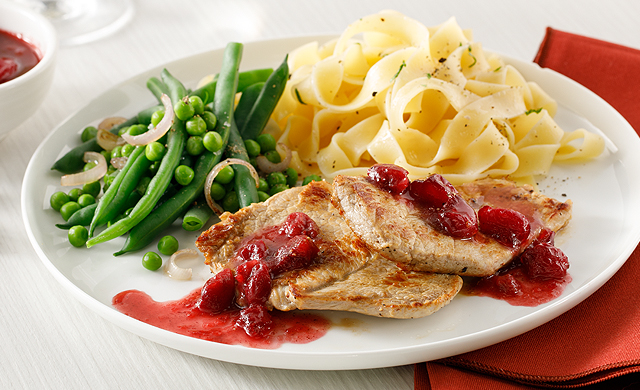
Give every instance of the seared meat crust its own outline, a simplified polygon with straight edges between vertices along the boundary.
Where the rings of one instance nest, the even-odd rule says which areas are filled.
[[[429,315],[451,301],[462,286],[462,279],[454,275],[438,275],[429,273],[405,271],[370,249],[351,229],[331,202],[332,186],[325,182],[313,182],[306,186],[293,188],[275,195],[264,202],[244,208],[234,214],[225,213],[220,216],[221,221],[203,233],[196,241],[196,245],[205,256],[206,262],[214,273],[228,265],[236,249],[243,239],[264,228],[282,223],[291,212],[303,212],[313,219],[319,227],[319,234],[316,240],[320,250],[315,263],[305,269],[292,271],[278,277],[272,283],[272,290],[268,305],[280,310],[306,309],[351,311],[376,316],[402,318],[416,318]]]
[[[353,231],[373,250],[411,270],[455,274],[469,276],[490,276],[520,253],[502,245],[493,239],[480,234],[472,239],[456,239],[435,230],[420,216],[420,212],[409,202],[402,201],[373,184],[366,177],[338,176],[334,179],[332,201],[339,210]],[[571,215],[571,201],[562,203],[533,191],[531,187],[518,187],[514,183],[504,180],[486,179],[457,187],[461,195],[473,207],[477,209],[486,204],[496,207],[514,208],[534,218],[532,241],[543,226],[556,231],[568,223]]]

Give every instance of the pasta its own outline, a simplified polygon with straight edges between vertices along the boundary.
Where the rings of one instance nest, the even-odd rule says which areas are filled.
[[[455,184],[486,177],[508,177],[524,182],[533,182],[533,176],[547,174],[553,161],[584,161],[600,155],[604,149],[604,140],[599,136],[581,129],[566,133],[553,120],[558,104],[535,83],[528,81],[512,66],[506,64],[497,56],[484,52],[481,43],[472,41],[470,32],[460,28],[453,17],[439,26],[427,27],[395,11],[384,11],[360,19],[349,26],[338,38],[326,43],[310,42],[289,54],[291,76],[268,129],[279,141],[289,146],[293,153],[292,166],[304,175],[319,174],[329,180],[339,174],[364,174],[368,167],[376,163],[392,163],[405,167],[413,178],[439,173]]]

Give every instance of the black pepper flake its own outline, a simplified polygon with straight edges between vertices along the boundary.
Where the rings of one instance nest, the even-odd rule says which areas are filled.
[[[440,63],[442,63],[446,61],[446,58],[442,57],[437,61]]]
[[[372,95],[374,98],[377,94],[377,92],[375,91],[374,92],[373,90]]]

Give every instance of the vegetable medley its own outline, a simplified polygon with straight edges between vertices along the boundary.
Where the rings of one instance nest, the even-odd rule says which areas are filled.
[[[184,230],[191,231],[201,230],[214,214],[235,211],[298,184],[301,178],[289,165],[292,156],[286,146],[277,144],[273,136],[263,132],[289,78],[287,57],[277,69],[259,69],[239,73],[243,44],[231,43],[226,46],[220,71],[210,82],[194,90],[189,90],[165,68],[158,77],[152,77],[147,82],[148,90],[158,99],[158,104],[140,112],[132,118],[106,118],[99,126],[87,126],[81,134],[81,143],[53,164],[52,169],[63,173],[61,184],[72,188],[54,193],[50,199],[51,207],[60,213],[64,222],[55,226],[67,230],[70,244],[77,247],[90,247],[126,235],[123,247],[115,256],[144,249],[164,234],[158,243],[158,252],[169,257],[179,249],[178,241],[167,233],[169,227],[181,217]],[[162,260],[158,253],[149,250],[142,258],[143,267],[153,270],[160,268]],[[302,179],[302,184],[321,179],[316,175]]]

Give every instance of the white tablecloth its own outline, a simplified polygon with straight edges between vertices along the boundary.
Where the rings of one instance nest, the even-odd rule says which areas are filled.
[[[413,366],[353,371],[301,371],[268,369],[232,364],[195,356],[168,348],[132,334],[106,321],[73,298],[48,272],[32,248],[23,225],[20,206],[21,183],[29,160],[42,139],[59,123],[112,86],[150,68],[193,54],[225,46],[228,41],[247,41],[317,34],[338,34],[350,23],[365,15],[385,9],[396,9],[428,25],[436,25],[455,15],[461,27],[473,29],[474,37],[487,48],[524,60],[532,60],[548,26],[633,47],[640,48],[640,2],[624,0],[592,1],[428,1],[356,1],[334,0],[310,1],[288,0],[267,1],[251,0],[218,1],[208,0],[135,0],[135,17],[124,29],[104,39],[88,44],[61,48],[53,86],[44,103],[34,116],[0,142],[0,341],[0,388],[5,389],[178,389],[202,388],[311,389],[409,389],[413,387]]]

